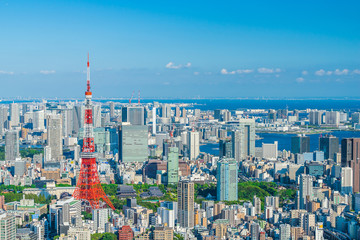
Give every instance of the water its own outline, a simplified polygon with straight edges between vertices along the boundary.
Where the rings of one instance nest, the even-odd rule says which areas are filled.
[[[278,150],[291,150],[291,137],[296,135],[294,134],[287,134],[267,133],[257,133],[262,139],[256,140],[255,145],[257,147],[261,147],[263,143],[273,143],[274,141],[278,141]],[[360,138],[360,131],[335,131],[331,133],[331,134],[339,138],[339,144],[343,138],[347,138],[354,137]],[[200,146],[200,151],[211,154],[217,156],[219,155],[219,143],[208,143],[208,144]],[[310,151],[314,151],[319,149],[319,138],[320,134],[311,134],[307,136],[311,137],[310,138]]]

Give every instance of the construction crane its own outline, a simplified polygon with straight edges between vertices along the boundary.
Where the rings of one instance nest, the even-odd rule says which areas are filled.
[[[129,98],[129,104],[131,104],[132,98],[133,100],[134,92],[133,90],[130,100]]]

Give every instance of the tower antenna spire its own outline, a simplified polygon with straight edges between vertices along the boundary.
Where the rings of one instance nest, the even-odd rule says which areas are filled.
[[[88,52],[87,67],[87,92],[90,92],[90,67],[89,58],[89,54]]]

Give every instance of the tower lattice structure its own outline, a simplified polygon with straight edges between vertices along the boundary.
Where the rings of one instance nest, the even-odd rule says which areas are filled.
[[[88,55],[87,68],[87,89],[85,93],[85,110],[84,127],[84,131],[83,146],[81,156],[81,165],[79,177],[76,188],[73,195],[75,199],[81,200],[88,201],[93,209],[97,209],[100,208],[100,200],[105,201],[110,208],[115,209],[113,205],[105,193],[100,183],[97,167],[96,158],[94,154],[95,150],[94,138],[93,133],[93,129],[92,98],[92,93],[90,89],[90,70],[89,57]]]

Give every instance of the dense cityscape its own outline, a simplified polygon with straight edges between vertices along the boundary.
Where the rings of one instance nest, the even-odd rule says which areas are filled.
[[[360,192],[359,137],[337,137],[331,134],[347,133],[357,136],[360,125],[360,112],[351,110],[307,109],[225,109],[199,110],[196,105],[187,103],[161,103],[156,101],[142,104],[139,94],[138,99],[130,98],[128,104],[112,101],[92,101],[92,92],[90,82],[90,65],[88,59],[85,101],[34,101],[1,103],[0,108],[0,132],[3,137],[1,152],[0,239],[50,239],[73,240],[110,239],[165,239],[281,239],[357,239],[359,231]],[[264,138],[267,134],[273,134],[283,141],[281,136],[290,135],[291,149],[280,149],[278,141],[256,144]],[[310,150],[310,136],[317,134],[316,150]]]

